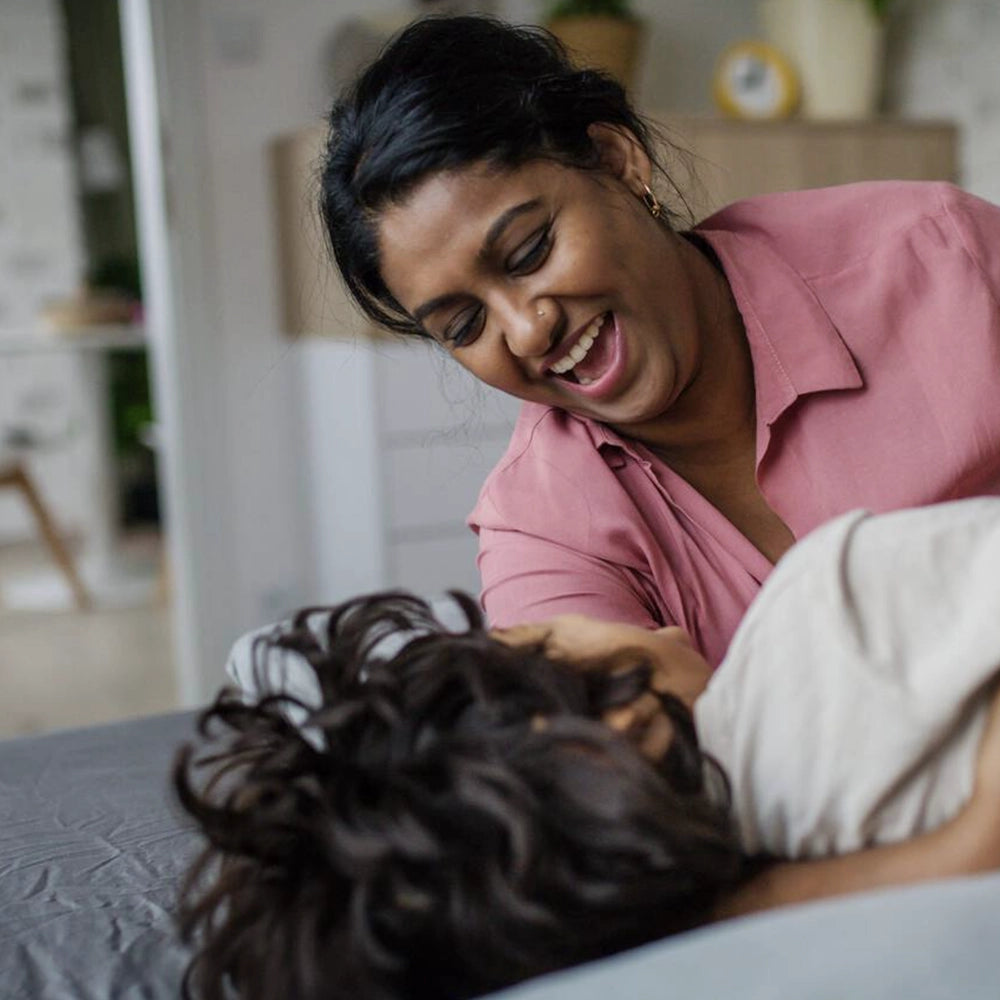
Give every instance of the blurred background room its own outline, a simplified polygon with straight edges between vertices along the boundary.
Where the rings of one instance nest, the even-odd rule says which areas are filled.
[[[331,271],[310,209],[323,115],[335,91],[396,27],[427,11],[486,10],[515,21],[570,20],[584,2],[396,0],[0,0],[0,736],[164,711],[205,701],[221,682],[226,651],[239,634],[305,603],[333,602],[361,590],[404,585],[434,597],[450,586],[476,588],[475,541],[463,524],[481,481],[502,450],[517,406],[475,386],[433,349],[378,338],[352,315]],[[625,23],[636,52],[615,66],[644,110],[694,153],[675,161],[677,180],[699,215],[734,197],[770,190],[890,176],[949,179],[986,198],[1000,202],[1000,7],[992,0],[621,0],[589,4]],[[582,35],[573,35],[581,59],[601,61]]]
[[[0,733],[11,734],[159,710],[177,703],[157,483],[156,436],[144,332],[118,11],[114,0],[77,0],[34,2],[0,2],[0,564]]]

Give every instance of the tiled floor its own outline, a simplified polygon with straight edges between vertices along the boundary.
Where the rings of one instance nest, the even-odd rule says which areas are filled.
[[[0,607],[0,738],[70,726],[78,726],[171,710],[177,706],[169,613],[164,604],[149,600],[142,605],[87,612],[24,610]],[[31,546],[0,547],[0,580],[45,564],[45,554]]]

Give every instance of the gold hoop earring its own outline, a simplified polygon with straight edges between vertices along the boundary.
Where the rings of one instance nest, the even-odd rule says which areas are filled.
[[[643,191],[641,195],[641,199],[652,217],[656,219],[660,218],[663,210],[661,205],[653,193],[649,186],[643,183]]]

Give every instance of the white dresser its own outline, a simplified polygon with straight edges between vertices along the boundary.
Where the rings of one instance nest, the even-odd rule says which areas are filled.
[[[433,597],[452,587],[477,592],[476,539],[464,523],[484,479],[504,450],[519,407],[518,401],[478,384],[437,347],[421,342],[345,341],[310,338],[300,344],[307,505],[315,547],[316,600],[335,601],[355,593],[390,586],[404,587]]]

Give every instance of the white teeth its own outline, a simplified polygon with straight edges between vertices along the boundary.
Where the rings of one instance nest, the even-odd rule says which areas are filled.
[[[549,369],[556,374],[565,374],[586,357],[597,338],[604,317],[602,316],[594,320],[567,355],[559,362]],[[580,383],[585,385],[590,383],[594,380],[581,378]]]

